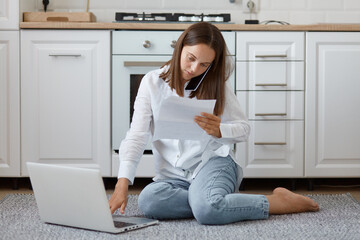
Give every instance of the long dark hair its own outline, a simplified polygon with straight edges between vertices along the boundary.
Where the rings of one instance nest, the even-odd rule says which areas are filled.
[[[216,104],[214,110],[215,115],[219,116],[223,113],[225,104],[225,84],[231,73],[233,66],[227,61],[228,51],[223,37],[219,29],[210,23],[205,22],[201,22],[192,25],[183,32],[177,41],[171,60],[164,65],[169,65],[168,70],[161,74],[160,77],[169,83],[172,90],[174,89],[179,96],[184,96],[184,90],[181,81],[181,69],[180,65],[181,59],[181,53],[184,46],[191,46],[199,44],[206,44],[215,51],[215,58],[209,71],[198,89],[190,94],[190,98],[196,97],[199,99],[216,99]]]

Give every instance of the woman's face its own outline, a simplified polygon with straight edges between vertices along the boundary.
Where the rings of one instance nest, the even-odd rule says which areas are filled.
[[[199,44],[191,46],[184,46],[181,53],[181,61],[180,65],[182,77],[184,83],[195,77],[200,75],[206,71],[206,70],[215,59],[215,51],[206,44]]]

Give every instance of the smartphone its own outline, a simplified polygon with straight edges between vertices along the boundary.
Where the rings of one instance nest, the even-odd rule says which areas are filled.
[[[198,88],[205,77],[212,65],[211,63],[204,73],[196,77],[192,78],[188,84],[185,89],[186,90],[196,91],[197,89]]]

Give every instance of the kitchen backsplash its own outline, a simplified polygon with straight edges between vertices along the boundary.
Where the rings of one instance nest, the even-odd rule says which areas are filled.
[[[260,22],[270,20],[286,21],[292,24],[340,23],[360,23],[360,0],[258,0],[259,4],[259,11],[251,17],[254,19],[258,19]],[[115,12],[133,12],[138,13],[142,12],[151,13],[167,12],[172,13],[176,12],[183,13],[205,14],[220,13],[231,13],[232,22],[237,23],[244,23],[244,19],[249,19],[249,13],[244,13],[242,7],[242,2],[247,0],[235,0],[234,4],[227,0],[133,0],[90,0],[90,5],[89,10],[95,14],[98,22],[112,22],[115,18]],[[83,11],[86,7],[86,0],[50,0],[50,4],[48,8],[57,11]],[[42,0],[34,0],[35,8],[37,10],[42,8]]]

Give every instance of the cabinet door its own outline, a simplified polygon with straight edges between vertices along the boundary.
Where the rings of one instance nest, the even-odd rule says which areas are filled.
[[[94,168],[100,167],[103,176],[111,176],[110,119],[110,31],[62,31],[22,30],[21,48],[22,52],[21,104],[22,164],[23,169],[22,176],[27,175],[26,165],[27,161]]]
[[[263,178],[268,177],[303,177],[303,121],[250,121],[252,132],[249,137],[248,142],[240,143],[236,144],[236,152],[237,160],[243,169],[244,177],[250,178],[253,177]]]
[[[20,176],[20,104],[19,65],[19,31],[0,31],[0,176]]]
[[[359,125],[360,121],[360,113],[359,108],[360,100],[360,96],[359,92],[360,88],[360,33],[342,33],[307,33],[307,59],[306,88],[305,106],[306,110],[305,115],[306,126],[305,131],[305,163],[306,161],[305,175],[309,177],[360,177],[360,129]]]
[[[242,62],[236,62],[236,90],[259,90],[263,91],[274,90],[304,90],[304,62],[300,61],[246,61]]]
[[[237,98],[249,120],[304,120],[304,91],[237,91]]]
[[[303,49],[304,37],[305,37],[304,32],[237,32],[237,44],[236,57],[237,61],[304,61],[304,53]]]
[[[0,0],[0,31],[1,29],[10,30],[15,30],[19,29],[19,0]]]

